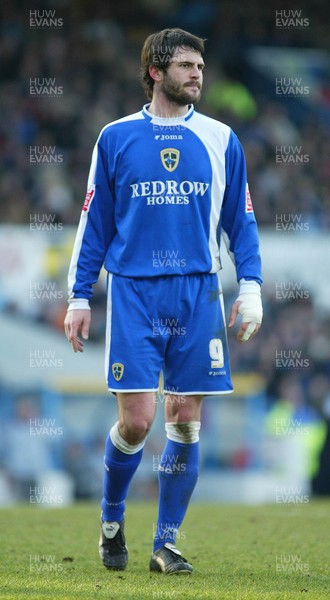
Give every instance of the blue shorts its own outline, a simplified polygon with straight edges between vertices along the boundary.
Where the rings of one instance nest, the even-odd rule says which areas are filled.
[[[179,395],[189,395],[200,394],[207,395],[229,393],[233,390],[230,373],[230,366],[224,314],[223,298],[218,274],[175,275],[150,278],[132,278],[109,274],[108,279],[108,294],[106,340],[106,377],[110,391],[119,392],[141,392],[158,390],[160,373],[162,370],[164,382],[164,392]]]

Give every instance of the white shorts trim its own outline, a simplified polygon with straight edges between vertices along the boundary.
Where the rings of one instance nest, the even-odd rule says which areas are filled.
[[[162,393],[165,394],[181,396],[203,395],[205,396],[225,394],[229,394],[235,392],[232,388],[231,390],[219,391],[204,391],[182,392],[176,392],[164,390]],[[108,392],[123,393],[133,393],[154,392],[158,392],[159,390],[158,388],[148,389],[124,389],[108,388]]]
[[[112,388],[108,388],[108,391],[112,392],[121,393],[134,393],[153,392],[158,392],[158,388],[144,389],[124,389]]]
[[[105,345],[105,375],[106,383],[108,380],[109,367],[110,355],[111,335],[112,313],[112,282],[113,276],[110,272],[108,275],[107,304],[106,328]]]
[[[207,396],[212,395],[229,394],[234,392],[234,388],[229,390],[213,391],[203,391],[183,392],[176,392],[164,390],[164,394],[174,395],[181,396],[202,395]]]

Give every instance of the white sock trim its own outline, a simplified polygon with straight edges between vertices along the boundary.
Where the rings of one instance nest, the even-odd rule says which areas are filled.
[[[199,441],[199,432],[201,425],[200,421],[193,421],[189,422],[171,423],[166,423],[165,427],[168,439],[176,442],[189,444],[194,443]]]
[[[138,452],[143,448],[145,444],[145,440],[136,445],[132,445],[126,442],[122,437],[119,432],[118,425],[118,420],[111,429],[109,433],[110,434],[110,438],[114,446],[119,450],[126,454],[134,454]]]

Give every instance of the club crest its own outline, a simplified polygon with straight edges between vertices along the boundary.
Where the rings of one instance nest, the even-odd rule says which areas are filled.
[[[122,379],[124,372],[124,365],[121,363],[113,363],[112,368],[112,373],[116,381],[120,381]]]
[[[179,163],[180,153],[180,151],[176,149],[172,148],[166,148],[162,150],[161,149],[160,154],[162,163],[164,167],[167,171],[172,172],[176,169]]]

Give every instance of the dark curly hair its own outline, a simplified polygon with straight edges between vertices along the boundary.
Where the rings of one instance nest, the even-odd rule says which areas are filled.
[[[148,36],[144,43],[141,54],[141,82],[148,98],[151,100],[152,98],[154,82],[149,73],[149,67],[153,65],[162,70],[166,71],[177,48],[181,47],[193,50],[199,53],[203,56],[204,50],[204,39],[198,37],[186,31],[179,28],[173,28],[171,29],[165,29]]]

